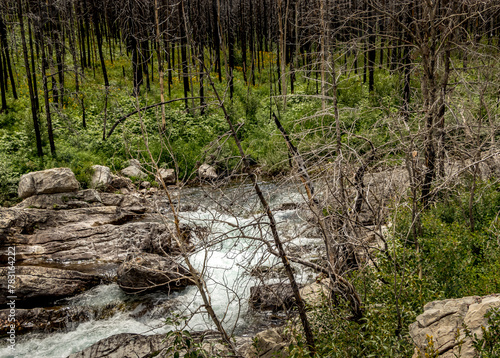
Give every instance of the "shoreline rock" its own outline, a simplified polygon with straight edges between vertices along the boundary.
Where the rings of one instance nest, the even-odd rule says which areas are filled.
[[[15,287],[15,292],[18,299],[16,302],[16,308],[30,308],[50,304],[56,300],[62,298],[75,295],[99,284],[101,280],[97,275],[86,274],[71,270],[67,270],[38,266],[16,266],[15,271],[16,280]],[[3,292],[8,292],[7,287],[7,280],[1,280],[0,287]],[[5,295],[0,297],[0,305],[5,305],[8,301],[7,295]],[[7,277],[7,267],[0,268],[0,276]]]
[[[33,195],[69,192],[77,191],[79,187],[79,184],[73,172],[68,168],[52,168],[54,169],[49,169],[30,173],[22,175],[19,183],[18,192],[19,197],[24,199]]]
[[[464,325],[471,331],[472,335],[477,334],[478,339],[482,337],[482,331],[481,327],[488,327],[487,320],[484,316],[490,309],[500,307],[500,294],[492,294],[484,297],[474,296],[430,302],[424,306],[424,312],[416,318],[416,322],[412,323],[409,328],[410,335],[416,347],[413,358],[417,358],[424,357],[429,344],[429,337],[432,337],[434,350],[438,353],[440,358],[454,358],[460,353],[460,358],[470,358],[475,357],[475,351],[472,344],[472,340],[464,334]],[[460,340],[464,342],[459,346]]]
[[[186,268],[179,264],[169,257],[162,257],[158,255],[141,253],[140,255],[134,257],[130,257],[121,264],[117,272],[117,283],[124,292],[131,294],[156,291],[161,290],[169,292],[183,289],[189,285],[194,284],[190,277],[190,272]]]

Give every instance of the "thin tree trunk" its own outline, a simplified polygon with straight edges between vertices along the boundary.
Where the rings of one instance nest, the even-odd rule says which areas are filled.
[[[300,294],[299,288],[295,279],[293,271],[282,244],[277,228],[276,221],[268,203],[263,194],[258,183],[256,175],[252,172],[247,158],[243,150],[235,128],[222,100],[219,95],[212,80],[208,77],[211,86],[224,113],[227,122],[230,128],[231,133],[243,161],[244,168],[251,180],[256,193],[267,216],[269,221],[269,225],[272,233],[273,239],[285,269],[285,271],[290,282],[293,293],[306,338],[307,344],[309,351],[313,357],[316,352],[314,337],[307,316],[304,302]]]
[[[52,124],[51,113],[49,98],[48,82],[46,73],[47,69],[47,59],[45,47],[45,41],[43,31],[40,24],[37,30],[39,45],[41,47],[42,59],[41,64],[42,62],[42,77],[44,94],[45,114],[46,118],[48,135],[49,139],[51,154],[54,158],[56,155],[56,150],[54,140]],[[41,11],[41,4],[40,0],[38,2],[39,16],[41,20],[43,17]]]
[[[42,158],[43,152],[42,146],[41,135],[39,126],[38,113],[38,102],[35,96],[35,89],[32,82],[32,77],[31,70],[28,58],[28,53],[25,36],[25,31],[23,15],[23,11],[22,7],[21,0],[17,0],[18,10],[18,17],[20,22],[21,36],[23,52],[24,61],[27,77],[28,85],[30,96],[31,108],[35,133],[36,142],[37,150],[37,155]]]

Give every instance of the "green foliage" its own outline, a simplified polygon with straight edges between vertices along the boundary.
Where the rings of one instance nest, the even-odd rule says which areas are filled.
[[[181,353],[184,358],[209,358],[210,356],[206,350],[202,346],[204,341],[195,340],[189,331],[180,328],[185,319],[178,314],[174,314],[166,320],[166,324],[172,325],[176,328],[166,333],[165,340],[169,345],[165,353],[170,354],[175,358],[180,357]]]
[[[414,347],[407,328],[422,311],[426,302],[464,296],[483,295],[500,292],[500,249],[497,235],[500,193],[498,184],[479,184],[474,209],[477,223],[476,230],[472,233],[467,223],[469,193],[466,186],[423,214],[421,220],[420,252],[416,251],[410,228],[411,214],[408,209],[399,209],[397,217],[393,218],[394,230],[388,237],[388,251],[375,256],[376,264],[351,273],[349,278],[362,298],[365,314],[362,320],[357,322],[352,319],[347,303],[339,296],[333,299],[330,304],[314,309],[309,313],[314,331],[318,352],[317,357],[411,357]],[[500,317],[498,313],[490,313],[490,327],[483,330],[484,338],[475,337],[474,343],[481,357],[497,357],[500,346]],[[294,333],[295,340],[302,343],[294,343],[289,348],[292,357],[308,357],[301,334]],[[425,353],[430,357],[436,356],[433,337],[429,337]],[[422,270],[422,280],[418,274],[420,266]]]

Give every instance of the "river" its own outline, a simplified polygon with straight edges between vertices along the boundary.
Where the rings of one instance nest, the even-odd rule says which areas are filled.
[[[208,187],[187,188],[181,191],[180,202],[185,209],[180,213],[182,223],[197,228],[194,240],[196,250],[189,256],[193,266],[203,273],[215,312],[231,334],[245,335],[266,324],[262,317],[249,309],[248,300],[251,286],[257,285],[261,281],[250,272],[258,265],[273,266],[278,262],[276,258],[268,255],[262,240],[270,240],[265,217],[251,185],[239,184],[221,190]],[[60,358],[82,350],[100,340],[119,333],[133,333],[148,334],[165,333],[175,328],[171,323],[176,320],[185,329],[196,331],[214,329],[214,325],[203,311],[203,302],[195,286],[190,286],[183,290],[169,295],[159,292],[136,296],[125,295],[115,283],[98,286],[75,297],[62,301],[60,305],[66,305],[68,309],[85,307],[89,312],[109,312],[103,316],[99,314],[85,322],[71,324],[63,331],[48,334],[34,333],[18,336],[14,353],[4,345],[0,350],[0,357],[13,357]],[[272,183],[261,183],[263,191],[274,209],[279,230],[283,240],[288,240],[290,245],[319,247],[321,240],[305,232],[306,221],[301,218],[295,204],[304,202],[303,194],[294,184],[280,185]],[[313,274],[296,267],[298,281],[305,283],[313,278]],[[170,214],[167,207],[161,204],[159,208],[167,218]],[[265,281],[271,284],[280,278],[275,278]]]

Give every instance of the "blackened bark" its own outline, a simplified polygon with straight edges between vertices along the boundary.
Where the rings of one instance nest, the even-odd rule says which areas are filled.
[[[25,36],[25,31],[23,15],[23,11],[22,7],[21,0],[17,0],[18,16],[20,23],[22,45],[24,62],[26,70],[28,84],[29,90],[32,115],[36,141],[37,151],[37,155],[42,158],[43,154],[41,135],[39,126],[38,113],[38,104],[37,100],[35,96],[35,89],[32,82],[32,78],[30,66],[28,58],[28,51]]]

